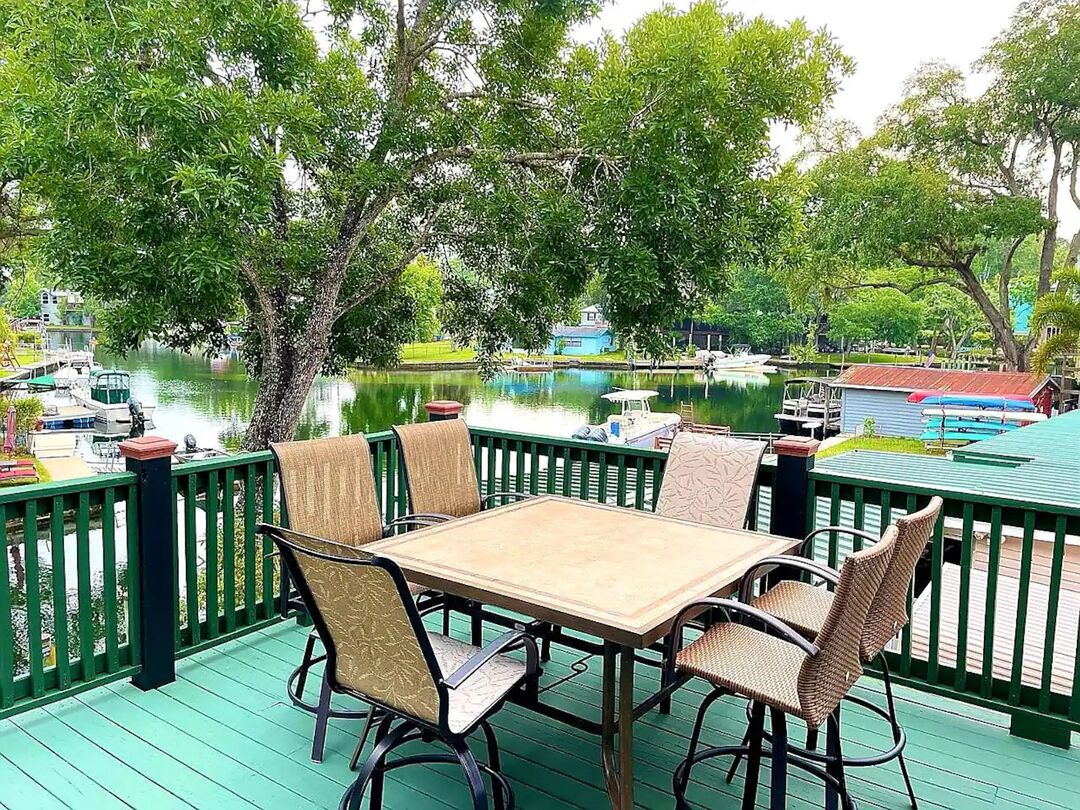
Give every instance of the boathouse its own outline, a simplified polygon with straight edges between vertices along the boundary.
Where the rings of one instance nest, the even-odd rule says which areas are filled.
[[[969,371],[891,365],[856,365],[846,370],[832,381],[832,387],[841,390],[841,433],[861,433],[867,418],[873,418],[875,432],[882,436],[918,437],[923,429],[922,405],[906,401],[914,391],[940,391],[959,394],[1030,397],[1040,411],[1047,415],[1051,413],[1056,385],[1049,375],[1025,372]]]
[[[552,338],[546,350],[546,354],[574,356],[593,355],[608,352],[614,350],[614,336],[612,330],[605,326],[558,326],[553,331]]]

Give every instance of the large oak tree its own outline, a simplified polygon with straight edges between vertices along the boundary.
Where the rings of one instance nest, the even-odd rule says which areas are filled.
[[[667,10],[646,17],[622,40],[606,38],[593,47],[572,47],[567,32],[595,11],[591,0],[333,0],[318,8],[277,0],[0,0],[0,179],[14,178],[49,202],[52,227],[42,249],[67,282],[105,301],[110,342],[124,349],[151,335],[181,348],[220,340],[227,320],[243,318],[245,351],[260,385],[245,443],[251,449],[292,436],[314,375],[355,360],[390,363],[409,334],[414,305],[400,274],[423,251],[443,268],[446,325],[489,361],[506,344],[542,346],[552,321],[597,273],[613,302],[607,316],[643,349],[665,346],[664,331],[698,302],[724,288],[733,265],[762,259],[789,218],[794,202],[769,148],[772,124],[809,124],[831,97],[847,63],[827,34],[731,15],[707,1],[682,14]]]

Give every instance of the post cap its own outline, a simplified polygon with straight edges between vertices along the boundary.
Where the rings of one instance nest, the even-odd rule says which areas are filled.
[[[429,419],[434,416],[445,419],[450,418],[455,418],[459,415],[463,408],[462,403],[450,400],[439,400],[426,403],[425,407],[428,414]]]
[[[801,436],[784,436],[773,443],[774,452],[778,456],[788,456],[805,458],[815,456],[820,445],[820,441],[811,437]]]
[[[141,461],[145,461],[171,457],[177,448],[177,443],[161,437],[153,436],[145,436],[122,441],[119,446],[120,452],[123,457]]]

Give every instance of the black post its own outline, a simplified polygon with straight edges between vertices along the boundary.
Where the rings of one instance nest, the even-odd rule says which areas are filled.
[[[814,467],[815,458],[820,442],[808,437],[786,436],[774,442],[774,451],[777,457],[776,473],[772,489],[770,527],[770,534],[801,539],[810,531],[808,508],[809,475]]]
[[[450,400],[439,400],[426,403],[425,408],[428,415],[428,421],[439,421],[458,418],[463,408],[462,404],[458,402]]]
[[[137,475],[138,549],[139,556],[137,573],[140,599],[139,610],[141,669],[131,680],[141,690],[155,689],[175,680],[175,647],[174,614],[178,607],[174,601],[173,579],[172,516],[176,513],[171,491],[171,458],[178,445],[163,438],[150,436],[127,440],[120,444],[121,454],[125,457],[127,470]]]

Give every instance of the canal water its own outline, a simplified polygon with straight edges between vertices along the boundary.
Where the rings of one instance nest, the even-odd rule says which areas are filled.
[[[677,411],[681,402],[694,402],[696,421],[731,426],[734,431],[775,432],[778,427],[773,415],[779,410],[786,373],[728,373],[717,377],[691,372],[568,369],[538,374],[504,373],[487,382],[472,370],[410,371],[351,371],[341,378],[318,378],[308,398],[298,431],[298,438],[386,430],[393,424],[425,419],[424,403],[445,398],[464,403],[466,420],[480,426],[567,437],[580,425],[600,423],[615,408],[600,396],[617,388],[657,389],[659,397],[653,401],[654,410]],[[232,449],[238,446],[255,402],[256,386],[237,357],[212,358],[148,344],[124,358],[100,358],[107,367],[127,369],[131,374],[133,394],[145,403],[156,403],[153,432],[179,442],[190,432],[200,445]]]

